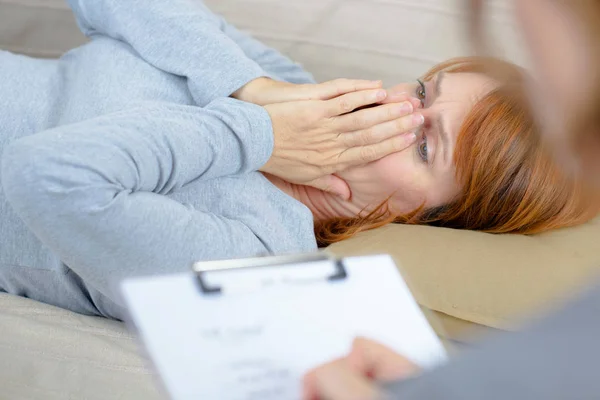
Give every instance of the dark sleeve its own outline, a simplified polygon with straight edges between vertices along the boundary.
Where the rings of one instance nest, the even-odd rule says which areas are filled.
[[[414,400],[501,400],[600,399],[600,369],[598,365],[600,357],[600,285],[554,315],[517,334],[506,334],[488,342],[476,350],[465,354],[442,367],[411,380],[389,384],[386,388],[391,399]]]

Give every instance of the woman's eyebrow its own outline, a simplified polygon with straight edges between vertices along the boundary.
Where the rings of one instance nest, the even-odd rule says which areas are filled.
[[[445,76],[445,72],[443,71],[438,73],[436,78],[435,85],[435,91],[436,97],[439,97],[441,94],[441,85],[443,80]]]
[[[440,112],[436,119],[436,123],[439,136],[440,137],[443,149],[443,161],[444,165],[447,165],[449,147],[450,145],[449,140],[449,136],[448,132],[445,128],[445,126],[442,114]],[[443,80],[445,76],[445,72],[441,71],[436,75],[435,82],[435,95],[436,99],[440,97],[442,92],[441,88]],[[440,141],[438,139],[438,144]]]
[[[448,150],[450,145],[448,132],[445,128],[444,121],[440,112],[436,120],[437,127],[442,144],[443,148],[443,156],[444,164],[447,164],[448,156]]]

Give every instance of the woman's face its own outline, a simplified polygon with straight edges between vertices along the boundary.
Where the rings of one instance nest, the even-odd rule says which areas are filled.
[[[424,125],[417,133],[417,140],[413,145],[404,150],[367,165],[350,169],[339,175],[348,182],[352,193],[352,203],[362,207],[378,205],[392,195],[389,205],[391,210],[396,213],[410,212],[424,203],[428,207],[440,206],[448,203],[460,193],[461,185],[456,181],[453,155],[458,133],[466,116],[476,102],[496,87],[493,81],[483,75],[471,73],[446,73],[442,72],[429,81],[401,84],[391,89],[395,92],[406,92],[420,99],[422,107],[414,112],[420,112],[424,118]]]

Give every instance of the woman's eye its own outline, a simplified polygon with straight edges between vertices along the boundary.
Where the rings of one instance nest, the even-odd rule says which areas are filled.
[[[421,103],[423,107],[425,106],[426,94],[426,88],[424,84],[421,80],[417,80],[418,84],[417,88],[416,93],[417,98],[421,100]]]
[[[427,139],[425,135],[423,135],[423,137],[419,144],[418,143],[417,149],[419,156],[424,162],[428,162],[428,152]]]

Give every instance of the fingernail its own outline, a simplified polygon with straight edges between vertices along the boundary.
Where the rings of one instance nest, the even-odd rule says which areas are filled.
[[[388,93],[384,90],[378,90],[376,94],[376,100],[382,100],[386,98],[387,94]]]
[[[413,114],[412,121],[415,126],[419,126],[423,124],[424,122],[424,116],[421,114],[415,113],[417,114]]]
[[[421,105],[422,107],[422,101],[419,99],[412,97],[410,97],[409,100],[415,109],[420,107]]]
[[[402,102],[400,106],[400,112],[404,114],[407,114],[413,112],[413,105],[409,102]]]

